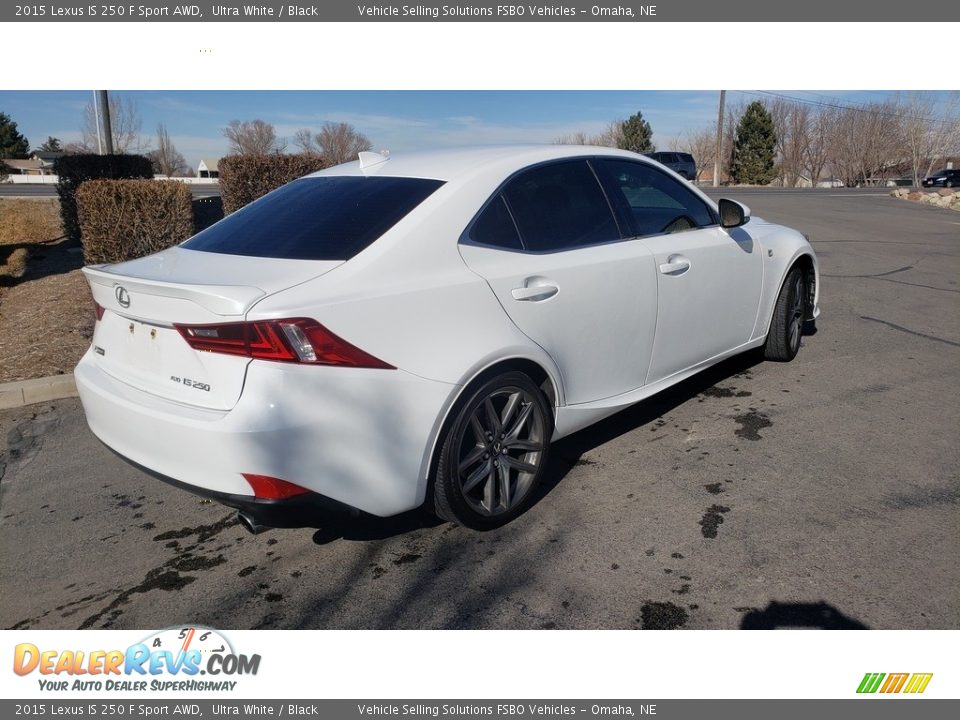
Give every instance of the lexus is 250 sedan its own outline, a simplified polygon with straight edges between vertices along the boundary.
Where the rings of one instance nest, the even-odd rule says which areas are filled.
[[[482,530],[504,524],[531,504],[552,443],[734,354],[760,347],[768,359],[789,361],[798,353],[804,321],[818,315],[817,257],[802,233],[751,217],[748,208],[728,199],[715,203],[664,166],[629,152],[593,147],[533,146],[464,149],[385,156],[362,152],[359,160],[294,180],[169,250],[120,264],[85,268],[98,315],[91,347],[74,374],[90,428],[110,449],[156,476],[240,510],[248,529],[281,524],[288,513],[327,503],[385,517],[425,505],[447,520]]]

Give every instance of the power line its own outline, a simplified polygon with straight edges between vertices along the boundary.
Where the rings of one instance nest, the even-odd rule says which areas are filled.
[[[841,102],[837,98],[832,98],[835,102],[818,101],[769,91],[750,91],[740,90],[739,93],[756,96],[765,96],[788,100],[811,106],[853,111],[880,116],[885,116],[900,119],[912,119],[942,125],[957,123],[960,118],[949,119],[945,118],[933,118],[926,116],[892,111],[874,107],[864,107]]]

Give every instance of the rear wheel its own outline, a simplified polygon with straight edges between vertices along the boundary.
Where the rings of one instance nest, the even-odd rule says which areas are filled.
[[[501,526],[518,516],[529,506],[544,471],[552,431],[550,411],[543,393],[526,374],[518,372],[508,372],[487,381],[460,403],[443,439],[434,480],[434,503],[437,514],[444,519],[475,529],[485,530]]]
[[[800,347],[806,312],[807,285],[804,270],[795,266],[788,274],[777,299],[764,349],[764,357],[769,360],[780,361],[791,361],[797,354]]]

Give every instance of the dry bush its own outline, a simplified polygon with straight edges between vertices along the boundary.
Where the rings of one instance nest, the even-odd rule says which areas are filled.
[[[59,209],[56,201],[48,199],[14,199],[0,199],[0,245],[37,243],[55,240],[63,236]]]
[[[89,264],[119,262],[147,255],[168,248],[188,238],[193,232],[192,197],[189,185],[175,181],[133,180],[93,180],[82,183],[76,193],[85,262]]]
[[[326,158],[313,154],[271,154],[267,155],[232,155],[219,160],[219,183],[224,213],[229,214],[241,208],[269,192],[295,179],[330,166]]]
[[[64,232],[74,241],[82,239],[75,194],[78,188],[83,182],[99,179],[153,178],[152,162],[146,157],[139,155],[105,155],[80,154],[76,155],[64,155],[55,161],[55,171],[58,176],[57,190],[60,201]]]

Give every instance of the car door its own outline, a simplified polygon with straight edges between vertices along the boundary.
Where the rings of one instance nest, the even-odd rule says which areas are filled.
[[[460,248],[463,259],[470,268],[486,280],[515,326],[549,353],[561,371],[566,404],[582,403],[617,395],[641,386],[647,374],[656,321],[656,274],[651,250],[641,241],[622,240],[620,228],[589,162],[582,159],[534,166],[513,177],[489,201],[463,235]]]
[[[657,279],[657,328],[646,382],[656,382],[748,342],[754,327],[760,300],[763,266],[760,250],[745,227],[728,231],[720,228],[715,210],[684,184],[650,164],[627,160],[605,159],[599,163],[610,196],[617,204],[633,231],[653,253]]]

